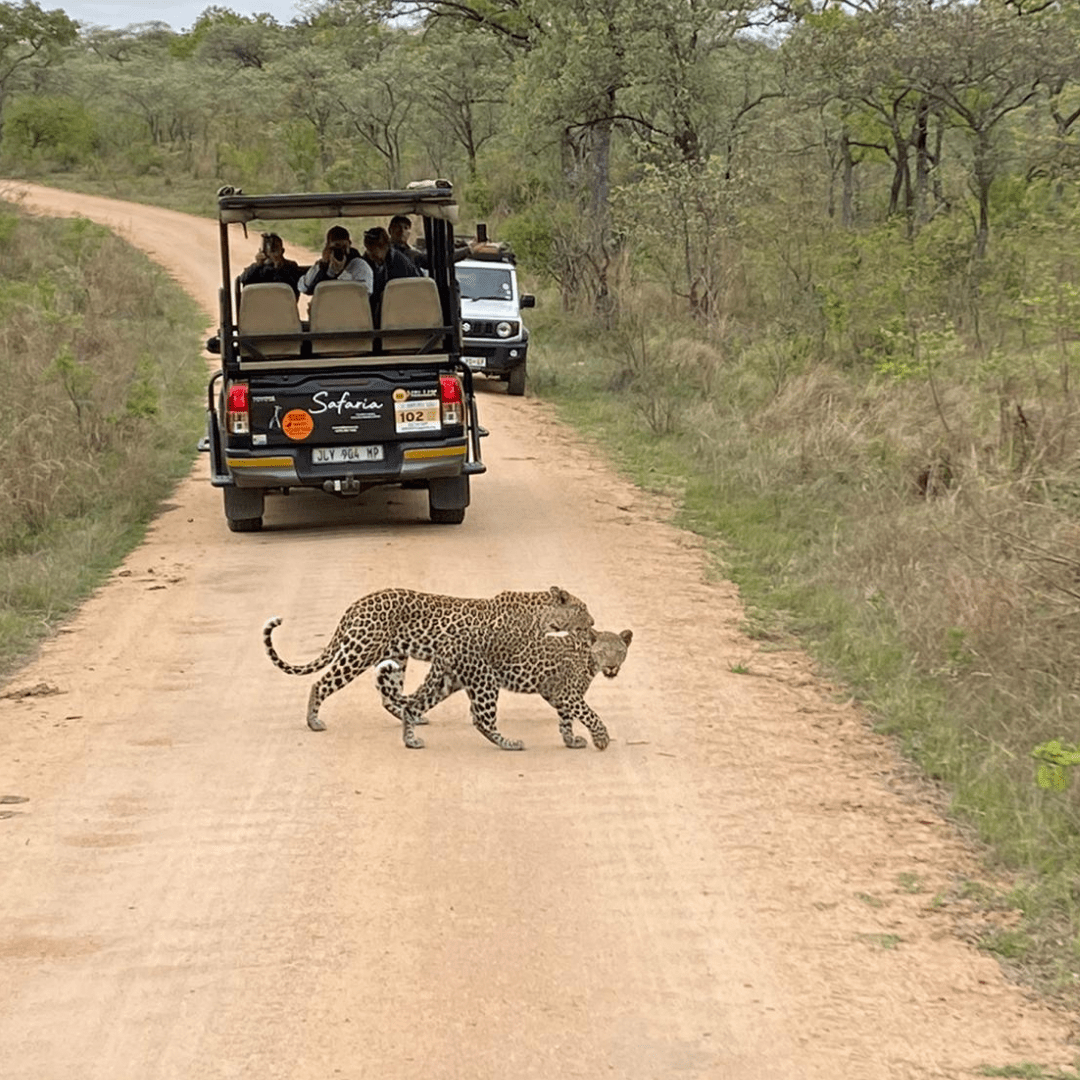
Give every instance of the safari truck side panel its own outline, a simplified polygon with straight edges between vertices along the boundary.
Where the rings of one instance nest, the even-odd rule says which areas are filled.
[[[261,529],[266,495],[305,486],[340,496],[355,495],[375,485],[399,484],[427,488],[430,520],[442,523],[461,523],[470,499],[469,477],[483,472],[471,371],[461,363],[459,311],[451,258],[456,207],[449,184],[401,191],[255,196],[230,193],[218,197],[223,277],[219,347],[223,363],[208,385],[206,448],[210,451],[212,483],[222,489],[227,523],[234,532]],[[383,222],[397,212],[422,217],[431,261],[430,277],[392,280],[384,293],[382,326],[373,327],[366,287],[357,282],[326,281],[315,287],[308,320],[302,321],[291,286],[280,284],[240,285],[232,280],[229,226],[251,222],[307,218],[328,220],[367,217]]]

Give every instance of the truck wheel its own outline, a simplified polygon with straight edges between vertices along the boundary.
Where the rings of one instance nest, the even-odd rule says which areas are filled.
[[[466,511],[464,507],[452,509],[443,509],[429,508],[430,519],[433,523],[442,524],[461,524],[464,520]]]
[[[226,486],[223,490],[224,502],[224,510],[228,527],[233,532],[253,532],[261,530],[263,522],[262,518],[265,499],[262,489],[248,489]]]
[[[227,525],[231,532],[255,532],[261,530],[263,522],[262,517],[254,518],[237,519],[227,518]]]
[[[508,376],[507,394],[515,396],[521,396],[525,393],[526,381],[526,364],[523,362],[511,370]]]
[[[431,522],[441,524],[460,524],[464,521],[466,509],[470,500],[469,477],[463,476],[431,480],[428,485],[429,503],[429,515]]]

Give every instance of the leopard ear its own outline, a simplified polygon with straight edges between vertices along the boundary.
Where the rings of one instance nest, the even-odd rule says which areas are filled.
[[[632,630],[626,629],[619,634],[619,636],[627,646],[631,643],[633,636]]]
[[[597,631],[591,627],[587,631],[589,641],[590,645],[595,644],[599,639],[599,635]]]
[[[559,604],[564,605],[569,603],[570,595],[566,590],[561,587],[552,585],[548,590],[553,600]]]

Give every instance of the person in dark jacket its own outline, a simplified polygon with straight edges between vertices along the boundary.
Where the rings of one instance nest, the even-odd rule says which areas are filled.
[[[389,222],[388,231],[393,248],[412,261],[426,275],[430,270],[430,262],[427,252],[423,246],[413,246],[411,239],[411,221],[406,215],[395,215]],[[455,263],[471,256],[471,246],[467,241],[457,241],[451,258]],[[424,245],[424,240],[422,236],[417,240],[418,245]]]
[[[325,280],[352,280],[361,282],[367,286],[370,295],[374,292],[371,269],[357,249],[352,246],[349,231],[342,226],[333,226],[327,231],[325,244],[321,258],[309,268],[300,283],[300,291],[311,295],[319,282]]]
[[[263,233],[261,247],[253,262],[241,272],[239,279],[242,286],[260,283],[282,282],[288,284],[298,296],[299,290],[299,283],[304,273],[304,268],[294,261],[285,258],[282,238],[274,233]]]
[[[412,246],[411,241],[411,230],[412,226],[410,218],[404,215],[396,215],[389,220],[388,233],[392,248],[407,258],[416,266],[423,271],[428,269],[426,253]]]
[[[374,227],[365,231],[363,240],[364,244],[363,260],[370,269],[373,277],[373,284],[370,289],[373,314],[377,325],[381,312],[381,298],[387,282],[396,278],[417,277],[423,276],[420,270],[412,260],[393,247],[387,230],[382,227]]]

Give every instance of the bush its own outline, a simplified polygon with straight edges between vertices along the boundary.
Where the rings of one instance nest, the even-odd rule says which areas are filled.
[[[86,163],[94,155],[99,143],[99,133],[93,116],[78,100],[64,95],[23,95],[15,99],[4,112],[4,151],[18,162],[51,164],[66,169]]]

